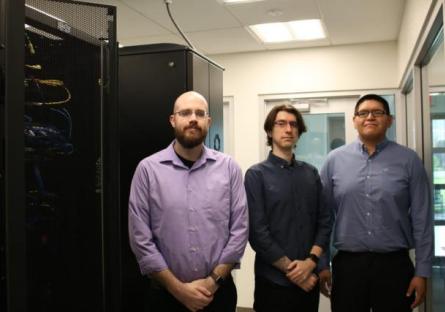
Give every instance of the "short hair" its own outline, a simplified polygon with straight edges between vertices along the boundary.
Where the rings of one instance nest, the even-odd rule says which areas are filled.
[[[267,137],[267,145],[272,147],[272,138],[267,134],[272,131],[277,114],[281,111],[284,111],[295,116],[296,117],[297,127],[299,135],[300,135],[307,131],[303,118],[301,114],[295,107],[291,105],[287,104],[283,105],[274,106],[267,116],[264,123],[264,129],[266,133]]]
[[[355,113],[357,112],[360,105],[362,103],[367,100],[373,100],[378,102],[382,104],[385,112],[386,112],[387,115],[390,115],[390,111],[388,102],[382,97],[378,95],[374,94],[367,94],[363,96],[357,101],[354,111]]]

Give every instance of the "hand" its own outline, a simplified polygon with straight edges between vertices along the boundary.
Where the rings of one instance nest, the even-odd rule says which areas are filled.
[[[205,287],[201,286],[199,282],[193,282],[189,283],[183,283],[176,289],[172,292],[173,296],[183,304],[191,311],[195,312],[203,309],[213,300],[213,296],[211,292],[207,289]]]
[[[296,284],[302,284],[305,280],[309,278],[313,270],[316,266],[316,265],[312,260],[308,259],[307,259],[303,261],[299,260],[295,260],[290,263],[287,268],[288,272],[286,275],[289,280]]]
[[[411,306],[412,310],[413,309],[421,304],[425,299],[427,285],[426,287],[426,278],[418,276],[414,276],[411,281],[409,285],[409,287],[406,296],[409,297],[415,292],[415,299]]]
[[[320,292],[325,296],[329,298],[330,298],[332,285],[332,275],[329,269],[325,269],[320,272],[319,271],[320,285]]]
[[[318,281],[318,276],[313,273],[302,283],[297,285],[305,291],[308,292],[312,290],[314,288]]]
[[[209,275],[209,277],[201,279],[196,280],[192,282],[191,283],[191,284],[198,285],[207,289],[212,295],[216,292],[219,287],[219,286]]]

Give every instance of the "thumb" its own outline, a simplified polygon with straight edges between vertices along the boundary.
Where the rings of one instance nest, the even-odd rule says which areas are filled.
[[[410,297],[413,293],[415,289],[415,287],[413,283],[410,283],[409,287],[406,294],[407,297]]]
[[[197,289],[200,292],[204,295],[208,297],[210,297],[212,294],[209,290],[204,287],[200,286],[198,286]]]
[[[296,261],[291,262],[288,266],[287,269],[289,271],[290,271],[294,269],[297,265]]]
[[[332,287],[332,279],[330,278],[329,277],[326,281],[326,283],[329,288]]]

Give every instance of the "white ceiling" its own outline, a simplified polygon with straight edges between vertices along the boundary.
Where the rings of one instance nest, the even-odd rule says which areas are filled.
[[[221,0],[174,0],[170,6],[172,14],[178,24],[198,51],[208,55],[214,54],[268,50],[275,49],[338,45],[397,40],[406,0],[268,0],[246,4],[228,5],[223,4]],[[170,20],[163,0],[81,0],[85,2],[92,2],[117,6],[117,34],[119,42],[125,46],[167,42],[185,44],[181,37]],[[301,19],[321,19],[328,35],[326,39],[312,41],[275,44],[263,44],[246,29],[248,25],[270,22],[287,21]]]

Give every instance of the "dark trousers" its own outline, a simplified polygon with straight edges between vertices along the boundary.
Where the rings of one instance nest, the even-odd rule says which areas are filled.
[[[257,312],[317,312],[319,303],[319,289],[318,285],[308,293],[296,286],[287,287],[275,284],[261,277],[257,276],[255,279],[254,304],[254,310]]]
[[[236,287],[230,274],[223,285],[219,287],[215,294],[212,302],[202,311],[209,312],[232,312],[236,311],[237,295]],[[190,311],[164,288],[156,283],[152,283],[149,290],[149,311],[182,312]]]
[[[360,252],[359,253],[339,251],[332,261],[333,283],[332,283],[331,306],[333,312],[368,312],[372,310],[374,312],[406,312],[411,311],[410,306],[413,301],[414,296],[407,298],[406,293],[414,273],[414,268],[407,250],[386,253]]]

